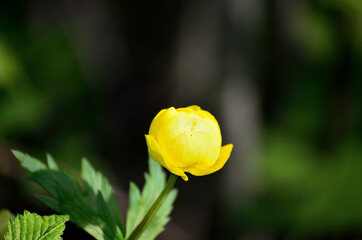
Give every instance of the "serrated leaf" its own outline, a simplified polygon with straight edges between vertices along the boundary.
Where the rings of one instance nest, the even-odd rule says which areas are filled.
[[[32,172],[43,170],[47,168],[46,165],[34,158],[33,158],[30,156],[19,151],[13,150],[13,153],[18,160],[22,159],[21,164],[22,166]]]
[[[43,166],[40,161],[22,153],[14,151],[15,155],[24,167],[34,174],[29,178],[36,182],[44,188],[50,195],[50,197],[44,196],[35,196],[41,201],[53,210],[70,216],[70,220],[86,231],[95,238],[99,240],[124,240],[124,233],[119,204],[115,196],[114,191],[106,178],[92,167],[87,160],[83,159],[82,164],[82,187],[75,178],[68,173],[58,168],[54,159],[49,154],[48,159],[48,166],[44,165],[46,168],[32,167],[35,166]]]
[[[9,220],[8,227],[8,231],[5,236],[5,240],[62,240],[61,236],[65,228],[65,222],[69,220],[69,217],[66,215],[56,215],[46,216],[42,217],[34,213],[31,213],[25,210],[23,215],[19,215],[13,220]]]
[[[130,199],[130,205],[127,213],[126,234],[126,240],[133,231],[142,220],[157,198],[162,191],[166,183],[166,176],[160,164],[149,158],[149,173],[145,175],[145,184],[142,193],[134,183],[130,183],[130,191],[129,195]],[[139,238],[139,240],[152,240],[164,230],[164,226],[169,222],[169,215],[171,212],[173,207],[173,203],[177,195],[177,190],[173,189],[171,192],[146,229]]]
[[[7,224],[9,219],[12,219],[16,217],[10,212],[10,211],[6,209],[2,209],[1,211],[0,209],[0,240],[4,240],[4,236],[7,231],[8,227]]]

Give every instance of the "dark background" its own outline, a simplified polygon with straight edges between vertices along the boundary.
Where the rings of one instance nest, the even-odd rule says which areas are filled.
[[[196,104],[209,111],[219,120],[223,137],[223,144],[234,143],[234,149],[225,167],[217,173],[203,177],[191,177],[188,182],[178,181],[179,194],[167,229],[158,239],[186,240],[227,239],[256,240],[289,239],[362,239],[362,0],[161,0],[157,1],[105,0],[65,0],[55,1],[25,0],[0,2],[0,208],[8,208],[14,213],[22,213],[24,209],[42,214],[53,213],[32,197],[32,193],[43,191],[26,179],[27,174],[10,153],[10,149],[19,149],[44,160],[46,151],[51,153],[61,166],[75,175],[79,175],[80,159],[85,156],[110,179],[117,192],[125,217],[129,180],[143,186],[143,173],[147,170],[147,151],[144,135],[157,112],[170,106],[181,107]],[[68,223],[63,239],[91,239],[85,232]]]

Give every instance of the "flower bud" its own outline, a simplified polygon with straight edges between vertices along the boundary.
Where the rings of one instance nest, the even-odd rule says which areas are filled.
[[[161,110],[152,121],[148,135],[145,135],[150,157],[166,168],[174,174],[180,176],[187,182],[188,178],[185,172],[191,173],[193,175],[198,176],[207,175],[217,171],[222,168],[228,159],[233,147],[232,143],[221,147],[222,140],[219,125],[215,118],[208,112],[202,109],[198,106],[188,106],[190,107],[176,109],[173,107]]]

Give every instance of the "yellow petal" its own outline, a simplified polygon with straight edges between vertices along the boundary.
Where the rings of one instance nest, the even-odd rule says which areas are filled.
[[[173,107],[169,107],[171,108],[161,110],[156,116],[151,123],[149,131],[149,134],[153,136],[157,141],[158,139],[158,137],[159,129],[162,128],[165,123],[167,124],[172,118],[176,116],[177,113],[175,108]]]
[[[229,159],[233,146],[232,144],[229,144],[222,147],[221,148],[219,156],[215,164],[210,167],[206,168],[199,166],[198,166],[182,169],[186,172],[188,172],[192,174],[192,175],[199,176],[207,175],[217,171],[222,168],[228,159]]]
[[[176,175],[180,176],[184,179],[182,180],[188,181],[188,177],[187,176],[182,170],[170,163],[166,160],[166,164],[162,153],[162,151],[159,145],[156,141],[154,137],[150,135],[145,135],[146,140],[148,148],[148,151],[151,158],[162,165],[164,167],[168,169],[168,170]]]
[[[162,155],[160,146],[159,145],[156,141],[154,137],[150,135],[145,135],[147,145],[149,154],[152,159],[164,166],[164,160]]]
[[[202,110],[200,114],[200,116],[203,116],[201,117],[209,119],[212,120],[218,127],[220,132],[220,130],[219,125],[217,121],[214,116],[207,111]]]
[[[215,164],[211,167],[214,171],[214,172],[217,171],[223,167],[228,159],[229,159],[231,152],[233,148],[233,144],[228,144],[222,147],[221,146],[220,154]]]
[[[217,121],[214,116],[207,111],[203,110],[198,106],[197,105],[193,105],[185,108],[179,108],[175,110],[178,112],[185,112],[190,114],[191,113],[195,114],[202,118],[206,119],[210,119],[212,122],[216,124],[219,129],[219,125]]]
[[[186,108],[189,108],[195,111],[199,111],[202,109],[200,107],[196,105],[193,105]]]
[[[158,121],[155,119],[158,119],[160,115],[164,113],[166,110],[167,112],[167,109],[163,109],[154,117],[153,121]]]
[[[190,115],[184,112],[176,112],[175,110],[175,114],[171,113],[169,113],[167,119],[164,116],[164,121],[162,125],[158,127],[157,132],[158,137],[157,141],[159,142],[161,146],[163,145],[160,140],[166,140],[174,138],[186,131],[190,131],[193,125],[192,122],[193,124],[194,119],[190,117]]]
[[[215,164],[216,161],[220,152],[221,138],[219,137],[210,136],[210,134],[203,132],[186,132],[173,139],[169,138],[168,141],[163,141],[162,147],[163,151],[167,157],[167,161],[180,168],[187,167],[192,167],[198,165],[206,167],[209,167]]]
[[[167,161],[166,162],[166,166],[163,167],[165,167],[172,173],[179,176],[183,178],[184,181],[188,181],[188,176],[179,168],[171,164]]]

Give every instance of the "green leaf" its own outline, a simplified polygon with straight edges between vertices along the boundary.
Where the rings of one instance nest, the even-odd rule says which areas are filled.
[[[34,172],[47,169],[46,165],[41,162],[38,160],[30,156],[19,151],[14,150],[12,151],[16,158],[20,161],[22,166],[26,169],[31,172]]]
[[[13,151],[14,155],[18,158],[24,168],[28,169],[33,175],[29,178],[36,182],[44,188],[51,196],[44,196],[34,195],[41,201],[53,210],[70,216],[70,220],[86,231],[95,238],[99,240],[124,240],[124,231],[119,204],[115,196],[114,191],[106,178],[93,168],[86,159],[82,159],[82,187],[75,178],[68,173],[58,168],[54,159],[49,154],[47,158],[48,166],[45,165],[38,160],[17,151]]]
[[[142,220],[157,198],[162,191],[166,183],[166,176],[161,167],[158,163],[151,159],[149,159],[149,174],[145,174],[145,184],[142,193],[134,183],[130,183],[130,191],[129,195],[130,199],[130,206],[127,213],[126,233],[127,239],[133,231]],[[164,226],[168,223],[169,219],[169,215],[171,212],[173,207],[173,203],[177,195],[177,190],[172,190],[167,198],[155,216],[150,223],[147,228],[140,237],[139,240],[151,240],[153,239],[164,230]]]
[[[10,211],[6,209],[2,209],[1,211],[0,209],[0,240],[4,240],[4,235],[7,231],[8,227],[7,224],[9,219],[13,219],[15,217]]]
[[[65,222],[69,220],[69,217],[66,215],[56,215],[46,216],[42,217],[34,213],[31,213],[25,210],[23,215],[19,215],[13,220],[9,220],[8,227],[8,231],[5,236],[5,240],[62,240],[61,236],[65,228]]]

